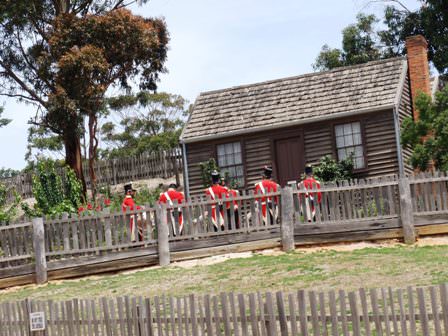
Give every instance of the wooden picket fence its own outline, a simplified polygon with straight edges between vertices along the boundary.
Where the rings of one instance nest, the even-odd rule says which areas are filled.
[[[185,335],[198,336],[239,335],[271,336],[304,335],[356,336],[367,335],[403,335],[440,336],[448,334],[448,285],[442,284],[438,286],[400,289],[385,288],[377,289],[362,289],[348,292],[343,290],[323,292],[310,291],[253,293],[247,294],[222,293],[215,295],[191,295],[183,297],[173,297],[157,296],[153,298],[133,297],[101,298],[97,300],[87,299],[75,299],[61,302],[51,301],[36,301],[6,302],[0,304],[0,330],[2,336],[28,335],[87,336],[152,336]],[[43,312],[45,316],[46,333],[30,332],[29,314],[33,312]]]
[[[95,167],[96,176],[98,185],[115,185],[132,181],[154,178],[168,178],[176,175],[176,180],[180,181],[180,176],[183,168],[182,153],[180,148],[174,148],[174,149],[148,153],[137,156],[133,156],[108,160],[100,160],[96,162]],[[32,188],[32,180],[33,172],[27,172],[0,181],[8,187],[8,199],[12,199],[15,191],[24,198],[33,197]],[[86,181],[87,187],[90,187],[90,182],[88,162],[86,160],[83,164],[83,171]]]
[[[181,204],[174,203],[171,208],[146,205],[141,210],[111,213],[105,211],[87,216],[68,215],[57,218],[48,218],[0,227],[0,288],[35,282],[36,276],[43,272],[43,279],[60,279],[87,275],[109,271],[158,264],[164,257],[164,262],[202,257],[227,252],[277,247],[289,250],[295,245],[399,238],[411,243],[419,236],[448,233],[448,175],[439,172],[404,178],[392,176],[369,180],[353,181],[322,185],[320,189],[304,190],[300,188],[284,188],[263,198],[256,195],[251,191],[245,191],[237,197],[215,201],[203,196],[188,200]],[[36,255],[42,255],[46,265],[39,264]],[[40,226],[42,233],[42,238],[37,239],[36,233]],[[161,227],[167,232],[159,235]]]

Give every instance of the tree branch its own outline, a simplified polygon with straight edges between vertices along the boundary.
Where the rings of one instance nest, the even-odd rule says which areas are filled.
[[[34,91],[27,86],[25,82],[24,82],[7,66],[6,66],[2,60],[0,60],[0,64],[4,69],[8,76],[12,78],[18,85],[32,97],[44,107],[46,107],[46,102],[39,97]]]

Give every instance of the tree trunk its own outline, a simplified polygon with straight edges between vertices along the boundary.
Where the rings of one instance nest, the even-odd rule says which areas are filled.
[[[98,141],[97,136],[96,138],[97,132],[97,118],[95,114],[91,113],[88,120],[89,126],[89,172],[91,184],[92,197],[94,201],[96,198],[96,175],[94,167],[97,153]]]
[[[84,200],[86,200],[86,195],[87,189],[85,179],[83,173],[82,164],[81,145],[79,136],[74,132],[69,132],[64,135],[65,156],[66,164],[72,169],[73,169],[76,175],[81,182],[82,183],[83,193]]]

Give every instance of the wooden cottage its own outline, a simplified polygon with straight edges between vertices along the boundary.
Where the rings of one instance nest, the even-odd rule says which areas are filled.
[[[201,93],[195,103],[190,117],[181,136],[184,155],[185,188],[188,194],[193,195],[204,191],[199,164],[214,157],[219,166],[238,182],[241,189],[252,188],[259,179],[264,165],[272,165],[276,182],[284,185],[298,178],[307,163],[316,164],[325,154],[341,160],[354,152],[356,177],[370,177],[397,173],[401,174],[410,169],[405,163],[410,152],[400,147],[400,124],[404,117],[413,115],[412,98],[419,90],[430,93],[430,84],[426,40],[421,36],[414,36],[407,40],[408,57],[393,58],[321,72]]]

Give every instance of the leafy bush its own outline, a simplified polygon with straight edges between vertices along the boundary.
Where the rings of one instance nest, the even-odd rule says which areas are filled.
[[[321,158],[319,164],[314,170],[314,175],[320,180],[324,182],[331,181],[335,181],[348,180],[353,177],[353,173],[354,165],[352,157],[339,161],[334,160],[330,155],[328,155]]]
[[[212,157],[208,161],[202,162],[199,164],[201,171],[201,176],[204,188],[205,187],[206,188],[211,186],[211,172],[214,170],[220,172],[220,169],[216,162]]]
[[[77,178],[73,170],[68,167],[63,167],[61,176],[56,169],[55,164],[51,159],[38,162],[32,185],[34,198],[37,199],[33,209],[22,203],[22,208],[28,216],[32,216],[53,215],[65,212],[70,213],[76,213],[82,199],[82,187],[81,183]]]
[[[0,183],[0,224],[7,223],[9,223],[17,214],[17,208],[21,201],[21,197],[16,193],[14,193],[14,198],[13,202],[8,204],[8,198],[7,200],[8,190],[7,188],[4,184]]]

